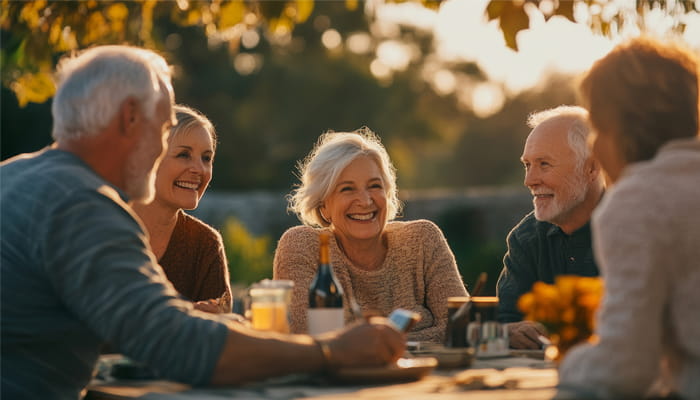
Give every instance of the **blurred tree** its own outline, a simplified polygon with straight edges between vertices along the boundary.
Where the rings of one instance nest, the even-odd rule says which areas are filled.
[[[547,19],[558,15],[566,18],[573,22],[582,22],[587,24],[593,32],[608,36],[617,34],[622,26],[629,23],[638,26],[641,31],[645,31],[645,17],[652,9],[661,11],[665,14],[671,16],[672,29],[682,32],[685,28],[685,23],[680,16],[688,12],[700,10],[700,2],[693,0],[676,0],[672,1],[658,0],[637,0],[629,2],[602,0],[490,0],[486,10],[489,20],[497,19],[507,45],[511,48],[518,50],[516,38],[518,32],[528,28],[530,17],[527,11],[527,7],[538,8]],[[583,21],[577,21],[576,14],[576,8],[586,11]]]
[[[0,15],[0,28],[11,33],[2,44],[2,83],[14,91],[21,107],[30,102],[43,102],[52,96],[55,89],[50,77],[55,55],[97,44],[126,43],[159,49],[158,36],[154,34],[153,20],[166,16],[182,26],[199,26],[215,41],[225,41],[231,50],[237,51],[242,35],[249,30],[263,25],[274,40],[284,41],[291,33],[295,25],[305,21],[312,12],[314,5],[314,0],[264,1],[250,0],[176,1],[141,0],[127,1],[52,1],[42,0],[18,1],[2,0],[2,11]],[[347,1],[349,7],[356,7],[355,1]]]
[[[154,20],[165,17],[182,26],[197,26],[203,30],[211,43],[225,43],[232,55],[237,53],[248,37],[264,33],[272,44],[283,46],[293,44],[292,35],[297,25],[306,22],[318,5],[331,3],[311,0],[215,0],[211,1],[193,0],[73,1],[39,0],[20,1],[1,0],[0,27],[11,34],[3,38],[0,64],[2,83],[15,93],[21,107],[30,102],[42,103],[52,96],[54,89],[51,74],[56,55],[96,44],[115,43],[128,43],[153,48],[162,48],[158,35],[154,34]],[[517,50],[516,34],[530,25],[527,7],[537,8],[548,18],[558,15],[576,22],[576,9],[586,8],[585,22],[594,32],[613,36],[624,23],[634,23],[644,30],[644,17],[651,9],[660,10],[673,17],[673,28],[682,31],[685,27],[680,15],[700,8],[700,2],[693,0],[636,0],[631,11],[629,5],[621,6],[619,1],[594,0],[491,0],[485,10],[489,19],[497,19],[508,46]],[[341,3],[347,11],[364,11],[365,0],[345,0]],[[434,9],[440,8],[441,0],[416,0],[423,6]],[[370,9],[387,0],[374,0]],[[392,0],[401,3],[409,0]]]

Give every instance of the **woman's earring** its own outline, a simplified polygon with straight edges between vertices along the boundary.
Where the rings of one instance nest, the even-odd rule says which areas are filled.
[[[330,224],[332,222],[327,218],[326,218],[322,211],[320,207],[319,208],[318,210],[321,217],[326,223]]]

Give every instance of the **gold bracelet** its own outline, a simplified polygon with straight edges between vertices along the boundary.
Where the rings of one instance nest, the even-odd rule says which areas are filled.
[[[314,338],[314,342],[318,345],[321,351],[323,359],[323,365],[322,369],[330,369],[331,367],[332,353],[329,345],[325,342],[318,340]]]

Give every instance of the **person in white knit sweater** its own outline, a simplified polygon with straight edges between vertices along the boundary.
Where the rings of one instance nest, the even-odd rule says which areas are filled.
[[[580,345],[567,354],[560,368],[560,395],[571,391],[585,398],[633,398],[674,395],[687,399],[700,399],[700,240],[700,140],[698,136],[698,68],[700,64],[696,55],[678,45],[658,42],[648,38],[637,38],[620,45],[593,66],[581,83],[580,91],[595,133],[590,142],[612,185],[594,214],[592,223],[594,251],[606,286],[604,299],[597,317],[597,344]]]
[[[458,271],[455,259],[440,229],[432,222],[425,220],[400,222],[392,221],[400,211],[394,168],[385,149],[376,135],[370,129],[364,128],[354,132],[331,132],[324,134],[300,168],[301,184],[290,197],[290,207],[305,225],[291,228],[281,237],[275,253],[273,278],[295,281],[290,316],[291,332],[302,333],[307,331],[308,290],[318,265],[319,244],[318,231],[325,230],[331,231],[330,258],[335,273],[343,289],[345,323],[353,321],[351,305],[355,299],[363,311],[386,316],[396,308],[408,309],[421,315],[421,319],[408,334],[409,340],[442,343],[447,323],[447,298],[451,296],[466,296],[467,292]]]

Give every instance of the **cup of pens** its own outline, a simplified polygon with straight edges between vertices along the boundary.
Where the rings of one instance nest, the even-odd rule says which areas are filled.
[[[471,316],[470,312],[472,305],[471,300],[473,296],[478,296],[485,284],[487,279],[487,274],[483,271],[479,276],[474,286],[470,291],[472,297],[468,296],[448,297],[448,304],[447,327],[445,337],[445,347],[458,348],[470,347],[470,343],[467,340],[467,326],[470,321]]]
[[[498,304],[498,298],[494,296],[475,296],[470,299],[471,306],[469,312],[469,320],[466,331],[466,339],[470,347],[475,348],[475,356],[478,358],[485,358],[509,356],[509,346],[508,331],[505,325],[497,321],[496,316]]]

